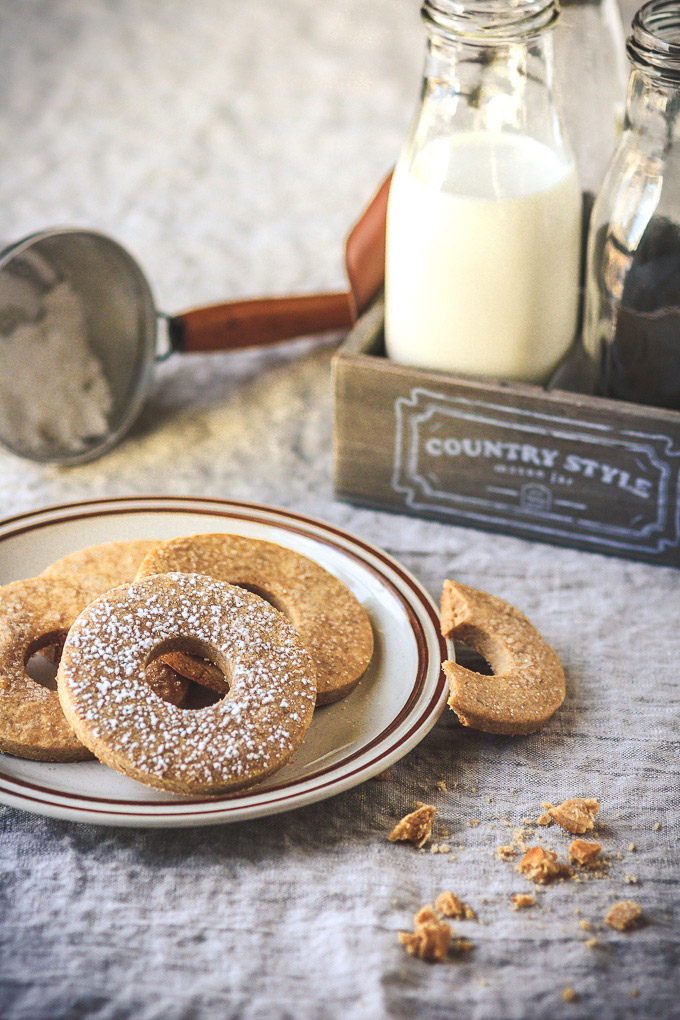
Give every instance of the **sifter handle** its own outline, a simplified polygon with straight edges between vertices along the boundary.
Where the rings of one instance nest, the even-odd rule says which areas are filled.
[[[354,319],[350,294],[345,292],[292,297],[251,299],[199,308],[174,316],[168,321],[172,347],[179,352],[192,353],[229,350],[257,346],[264,346],[295,338],[336,330],[345,330],[352,326]]]

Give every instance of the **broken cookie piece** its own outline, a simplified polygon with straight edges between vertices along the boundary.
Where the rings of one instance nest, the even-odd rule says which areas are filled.
[[[449,704],[463,725],[487,732],[514,735],[531,733],[542,727],[561,705],[565,695],[565,677],[557,655],[522,613],[506,601],[449,580],[444,580],[441,607],[441,632],[444,637],[461,640],[487,660],[493,671],[491,676],[469,670],[453,661],[445,661],[442,665],[449,682]]]
[[[421,803],[417,803],[415,810],[402,818],[394,827],[388,837],[389,841],[404,841],[412,843],[420,848],[426,843],[430,836],[433,821],[436,810],[434,806]]]
[[[399,940],[409,954],[430,962],[441,962],[446,959],[452,937],[452,933],[450,925],[438,918],[431,906],[425,905],[414,915],[414,932],[398,932]]]
[[[548,813],[555,822],[568,832],[575,835],[581,835],[594,828],[594,820],[599,810],[599,801],[595,798],[571,798],[558,805],[549,809]]]

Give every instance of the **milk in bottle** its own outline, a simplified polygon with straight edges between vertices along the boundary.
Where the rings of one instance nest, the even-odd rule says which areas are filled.
[[[463,132],[448,139],[435,139],[419,153],[410,169],[403,159],[394,174],[388,209],[386,285],[386,333],[388,356],[402,363],[510,379],[540,381],[550,374],[573,339],[576,326],[580,231],[580,191],[573,163],[562,161],[551,148],[526,135],[496,132]]]

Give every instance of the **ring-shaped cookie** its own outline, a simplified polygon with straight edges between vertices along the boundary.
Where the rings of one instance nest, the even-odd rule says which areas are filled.
[[[159,544],[155,540],[124,540],[104,543],[90,546],[61,558],[49,566],[41,576],[61,580],[78,587],[93,600],[105,591],[124,583],[133,581],[137,571],[144,558]]]
[[[60,644],[84,605],[78,590],[57,580],[38,578],[11,584],[0,589],[0,750],[19,757],[51,761],[80,761],[91,757],[64,718],[56,692],[41,685],[26,673],[25,666],[31,656],[45,644]]]
[[[82,742],[103,762],[122,773],[145,784],[178,793],[213,794],[250,785],[280,768],[301,743],[312,717],[316,691],[314,667],[295,630],[277,610],[253,594],[202,575],[169,573],[111,590],[87,607],[72,627],[65,643],[57,677],[59,697],[67,719]],[[195,711],[182,711],[154,695],[142,678],[144,667],[155,658],[175,648],[211,657],[229,679],[229,692],[220,702]]]
[[[87,547],[70,554],[56,561],[43,572],[42,577],[64,581],[77,588],[82,596],[84,606],[106,591],[125,583],[132,582],[142,561],[159,543],[154,540],[136,540],[132,539],[108,542]],[[173,669],[171,664],[158,660],[148,668],[146,678],[156,692],[166,700],[179,706],[184,703],[189,686],[188,678]],[[58,662],[61,648],[47,647],[41,651],[53,662]],[[217,689],[222,694],[226,688],[223,681]],[[200,660],[194,660],[197,668]]]
[[[441,627],[443,637],[459,639],[485,657],[495,675],[487,676],[467,669],[450,660],[441,664],[449,682],[449,704],[463,725],[487,732],[514,735],[532,733],[544,725],[560,706],[565,698],[565,676],[557,655],[527,618],[511,604],[495,596],[446,580],[443,585]]]
[[[348,694],[365,672],[373,653],[373,631],[367,614],[352,592],[338,579],[306,556],[273,543],[230,534],[216,533],[179,538],[158,545],[142,562],[137,575],[138,580],[150,575],[174,571],[205,574],[225,582],[242,587],[263,597],[286,615],[299,634],[315,665],[317,673],[317,704],[331,703]],[[202,665],[200,673],[192,670],[192,664],[178,656],[167,659],[177,671],[208,686],[220,686],[219,671]]]
[[[49,761],[81,761],[92,757],[90,751],[79,741],[64,717],[56,691],[47,688],[31,678],[26,671],[26,664],[35,652],[60,646],[72,624],[91,599],[90,584],[85,589],[69,584],[60,577],[42,577],[16,582],[0,588],[0,751],[24,758]],[[146,678],[160,696],[179,704],[185,699],[189,682],[160,662],[152,668]]]

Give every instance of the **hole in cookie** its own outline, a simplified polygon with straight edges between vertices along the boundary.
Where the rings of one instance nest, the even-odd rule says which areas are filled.
[[[454,644],[456,656],[456,662],[463,667],[471,671],[488,676],[493,676],[494,672],[488,661],[477,651],[468,645],[461,641],[455,639]]]
[[[31,644],[27,650],[24,666],[25,672],[33,681],[46,688],[53,691],[57,690],[56,676],[66,634],[65,632],[55,632],[42,636]]]
[[[159,696],[183,709],[197,710],[216,703],[223,699],[229,690],[229,682],[222,667],[211,654],[211,649],[202,642],[183,638],[166,642],[154,650],[145,668],[145,678]],[[178,698],[177,684],[183,684],[182,697]],[[164,696],[164,687],[169,696]]]
[[[190,680],[187,695],[182,708],[188,710],[197,710],[217,703],[223,699],[226,692],[221,694],[211,689],[194,682]]]

